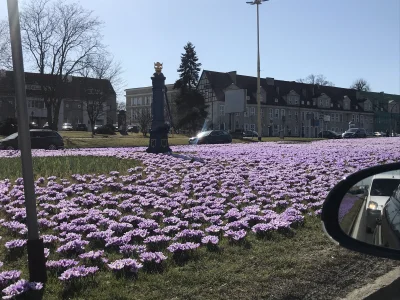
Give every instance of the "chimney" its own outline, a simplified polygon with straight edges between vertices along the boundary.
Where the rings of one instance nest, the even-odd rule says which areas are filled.
[[[274,84],[274,78],[272,78],[266,77],[267,86],[268,85],[269,85],[273,86]]]
[[[233,83],[236,85],[236,79],[237,73],[236,71],[232,71],[227,73],[229,74],[231,78]]]

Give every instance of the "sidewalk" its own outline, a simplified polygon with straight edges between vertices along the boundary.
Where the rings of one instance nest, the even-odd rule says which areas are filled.
[[[395,300],[400,299],[400,267],[397,267],[388,273],[378,278],[374,282],[363,287],[353,291],[341,300],[357,300],[361,299],[370,300]]]

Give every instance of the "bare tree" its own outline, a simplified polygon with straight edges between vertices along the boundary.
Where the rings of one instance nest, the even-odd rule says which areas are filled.
[[[121,68],[120,63],[114,61],[112,57],[110,59],[110,54],[106,52],[101,53],[89,56],[83,61],[79,73],[82,77],[80,79],[80,92],[83,106],[88,116],[92,131],[92,138],[94,134],[94,128],[97,119],[105,114],[109,110],[107,103],[110,99],[110,97],[116,97],[114,88],[113,87],[113,82],[118,82],[121,74]]]
[[[350,87],[352,89],[356,89],[354,90],[369,92],[370,90],[370,86],[368,82],[364,79],[362,78],[360,78],[355,81],[354,82]]]
[[[327,80],[325,76],[320,74],[318,75],[310,74],[310,75],[303,79],[298,79],[297,82],[311,84],[315,85],[328,86],[333,86],[335,85],[331,82]]]
[[[123,110],[127,111],[126,110],[126,103],[122,101],[118,101],[117,105],[117,109],[118,111]]]
[[[138,118],[138,122],[140,126],[143,136],[147,136],[148,131],[151,124],[152,118],[150,111],[148,108],[143,108],[139,113]]]
[[[32,69],[40,73],[40,84],[42,93],[47,111],[47,119],[50,127],[57,130],[60,107],[62,102],[66,97],[66,93],[72,75],[79,72],[84,66],[83,62],[90,56],[104,48],[101,44],[100,28],[102,23],[88,11],[77,3],[66,4],[61,0],[52,1],[48,0],[32,0],[24,6],[21,16],[21,26],[23,37],[23,44],[32,64]]]
[[[5,21],[0,21],[0,69],[12,69],[12,61],[11,50],[10,37],[9,26],[7,22]]]

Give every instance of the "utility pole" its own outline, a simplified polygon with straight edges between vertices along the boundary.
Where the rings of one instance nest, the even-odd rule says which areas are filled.
[[[263,140],[262,139],[261,115],[261,100],[260,79],[260,57],[259,36],[259,5],[260,5],[264,2],[270,0],[255,0],[253,1],[245,2],[248,4],[257,6],[257,107],[258,111],[257,116],[258,138],[259,141]]]
[[[10,30],[11,43],[14,79],[18,119],[18,147],[21,152],[22,172],[24,184],[24,189],[26,213],[26,223],[28,231],[28,237],[27,246],[30,281],[46,283],[47,277],[45,262],[43,241],[39,236],[36,206],[36,202],[33,171],[31,149],[31,144],[29,126],[29,118],[26,98],[25,81],[20,26],[18,0],[7,0],[9,24]]]

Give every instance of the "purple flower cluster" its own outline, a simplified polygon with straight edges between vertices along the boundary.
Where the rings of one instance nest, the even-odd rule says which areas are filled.
[[[69,269],[63,272],[59,278],[62,281],[69,281],[75,279],[86,277],[90,275],[94,275],[99,269],[100,268],[96,267],[76,266]]]
[[[166,260],[168,258],[161,252],[144,252],[139,255],[140,260],[144,263],[149,262],[159,264]]]
[[[29,291],[30,290],[40,290],[43,288],[43,284],[38,282],[30,282],[23,279],[7,287],[2,290],[3,295],[2,299],[13,299],[13,298],[21,295]]]
[[[135,260],[136,259],[125,258],[127,259],[123,259],[117,260],[109,264],[108,265],[109,268],[114,271],[124,271],[133,273],[137,273],[139,269],[143,267],[143,265]]]

